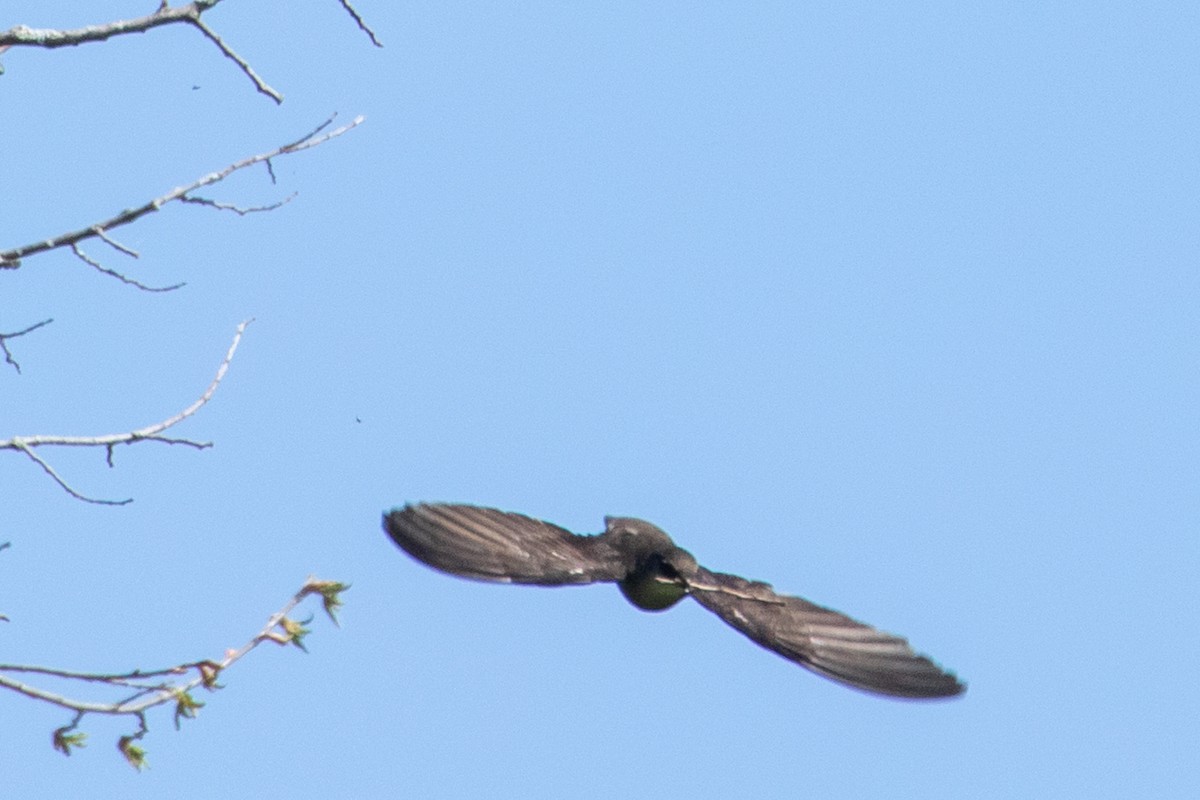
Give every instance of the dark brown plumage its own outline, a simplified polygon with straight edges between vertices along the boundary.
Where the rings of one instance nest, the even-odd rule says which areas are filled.
[[[603,582],[616,582],[630,602],[647,611],[664,610],[688,595],[756,643],[826,677],[866,691],[903,698],[941,698],[961,694],[966,687],[930,659],[914,652],[904,640],[797,597],[778,594],[767,584],[707,570],[658,527],[639,519],[608,517],[603,534],[582,537],[555,525],[518,514],[469,505],[415,504],[385,514],[384,527],[396,544],[420,561],[447,573],[480,580],[549,586]]]

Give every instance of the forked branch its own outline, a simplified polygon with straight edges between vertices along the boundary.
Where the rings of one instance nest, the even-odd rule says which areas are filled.
[[[81,259],[107,273],[151,291],[164,289],[147,287],[104,268],[82,254],[78,247],[79,243],[94,238],[99,239],[125,255],[137,257],[137,252],[118,243],[110,234],[113,229],[129,224],[175,201],[201,204],[224,210],[233,210],[240,214],[275,207],[283,203],[260,209],[240,208],[196,197],[192,194],[202,188],[219,182],[235,172],[260,163],[265,163],[270,172],[272,159],[309,149],[340,136],[356,127],[364,121],[364,117],[358,116],[349,123],[333,130],[321,133],[334,122],[332,116],[307,135],[269,151],[243,159],[202,177],[185,186],[176,188],[139,206],[125,210],[107,219],[75,231],[0,252],[0,268],[18,268],[23,257],[59,248],[71,247]]]
[[[148,733],[146,713],[156,707],[173,703],[176,729],[183,719],[195,718],[203,704],[191,694],[201,688],[212,692],[222,687],[217,681],[224,671],[265,642],[294,645],[304,650],[303,637],[309,633],[306,622],[296,622],[289,615],[307,596],[321,594],[324,610],[336,625],[336,611],[342,604],[340,594],[350,587],[346,584],[309,577],[299,591],[278,611],[271,615],[262,629],[240,648],[227,650],[222,659],[188,662],[161,669],[114,674],[90,673],[28,665],[0,664],[0,686],[35,700],[49,703],[75,713],[70,723],[55,730],[52,739],[53,746],[65,755],[71,755],[73,749],[85,746],[86,734],[77,729],[86,715],[95,714],[132,717],[139,723],[136,731],[120,738],[117,746],[126,759],[137,769],[145,767],[145,751],[135,743]],[[81,700],[34,686],[14,675],[31,676],[77,684],[97,685],[121,691],[122,697],[114,701]]]
[[[20,366],[14,357],[8,345],[8,340],[22,336],[53,322],[53,318],[48,318],[17,331],[8,333],[0,333],[0,352],[3,353],[5,362],[10,365],[19,373],[21,372]]]
[[[132,498],[117,500],[100,499],[88,496],[75,489],[34,449],[55,446],[78,447],[102,447],[106,449],[107,464],[113,466],[113,451],[116,445],[150,441],[184,445],[199,449],[209,448],[213,443],[165,436],[164,432],[196,413],[211,399],[225,375],[237,349],[246,327],[253,320],[248,320],[238,325],[232,342],[213,379],[201,396],[189,406],[168,419],[131,431],[104,435],[80,436],[45,435],[19,436],[0,441],[0,448],[22,452],[45,471],[67,493],[85,502],[107,505],[124,505],[132,502]]]
[[[0,34],[0,54],[10,47],[25,46],[56,48],[106,40],[115,36],[134,33],[145,33],[155,28],[173,24],[189,24],[209,40],[253,82],[257,91],[281,104],[283,96],[263,80],[253,69],[250,64],[227,44],[202,18],[203,14],[219,4],[223,0],[196,0],[173,8],[164,0],[156,11],[143,17],[88,26],[71,30],[36,29],[22,24]],[[383,47],[374,33],[366,24],[348,0],[339,0],[341,5],[376,47]]]

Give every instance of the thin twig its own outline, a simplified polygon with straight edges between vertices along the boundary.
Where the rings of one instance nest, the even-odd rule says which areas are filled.
[[[371,28],[365,24],[365,22],[359,13],[353,7],[348,0],[339,0],[342,6],[353,19],[357,25],[370,39],[375,46],[380,48],[384,47]]]
[[[115,278],[122,282],[144,291],[153,293],[174,291],[185,286],[186,281],[163,287],[151,287],[110,268],[105,267],[97,261],[84,253],[77,243],[72,243],[70,246],[75,255],[81,260],[98,271]],[[101,231],[97,228],[97,235],[105,239]]]
[[[207,38],[215,44],[227,58],[234,61],[239,67],[252,81],[259,92],[271,98],[278,104],[283,103],[283,96],[276,90],[268,85],[253,69],[248,62],[234,51],[221,39],[219,35],[203,22],[198,14],[187,20]]]
[[[112,238],[101,228],[97,227],[95,230],[98,237],[115,249],[133,258],[140,258],[140,254],[136,251],[118,242]]]
[[[31,449],[27,444],[14,438],[15,448],[23,452],[46,472],[54,481],[70,495],[82,501],[100,505],[112,505],[117,506],[126,505],[132,502],[134,498],[128,498],[121,500],[111,500],[100,498],[95,498],[82,494],[63,479],[52,466]]]
[[[44,459],[34,452],[34,448],[50,446],[86,446],[106,448],[110,467],[113,447],[119,444],[132,444],[142,441],[157,441],[165,443],[186,445],[198,449],[210,448],[213,443],[162,436],[163,432],[193,415],[211,399],[225,375],[232,360],[247,326],[253,320],[246,320],[238,325],[232,342],[213,379],[201,396],[184,410],[167,419],[133,431],[95,436],[73,436],[51,435],[20,436],[0,441],[0,450],[7,449],[23,452],[36,463],[62,488],[73,496],[86,502],[107,505],[123,505],[132,502],[132,498],[116,501],[89,497],[75,489]]]
[[[211,207],[220,210],[232,211],[240,216],[261,212],[267,212],[275,210],[290,202],[296,197],[298,193],[294,192],[284,199],[268,205],[244,207],[200,197],[181,197],[181,202]]]
[[[183,674],[205,662],[195,662],[162,669],[145,671],[135,670],[125,673],[99,673],[83,672],[30,665],[0,664],[0,672],[12,672],[42,675],[57,678],[120,685],[131,685],[134,680],[152,677]]]
[[[21,371],[20,364],[16,361],[9,348],[7,342],[8,339],[19,337],[29,333],[53,322],[53,318],[48,318],[32,325],[22,330],[16,332],[0,334],[0,349],[4,354],[6,363],[12,365],[19,375]]]

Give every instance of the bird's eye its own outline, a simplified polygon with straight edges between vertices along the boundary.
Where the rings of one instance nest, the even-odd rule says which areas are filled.
[[[663,577],[673,580],[679,577],[678,570],[660,556],[656,556],[655,559],[658,573]]]

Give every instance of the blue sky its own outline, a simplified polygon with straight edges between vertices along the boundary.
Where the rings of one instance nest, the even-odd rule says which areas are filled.
[[[11,344],[25,371],[0,370],[1,434],[117,432],[160,420],[188,405],[209,381],[239,321],[256,318],[215,400],[177,432],[217,443],[205,452],[148,444],[117,449],[115,469],[92,451],[47,454],[82,492],[137,500],[121,509],[80,504],[15,453],[0,460],[7,496],[0,513],[1,660],[107,672],[213,657],[242,643],[311,573],[352,583],[340,630],[315,618],[308,653],[264,648],[229,671],[198,717],[175,733],[168,712],[150,715],[149,770],[137,775],[111,747],[129,723],[88,717],[89,746],[67,761],[49,746],[66,713],[0,693],[5,791],[19,797],[605,797],[636,790],[662,797],[1190,797],[1197,782],[1196,588],[1200,573],[1200,283],[1199,14],[1167,4],[930,4],[358,3],[386,46],[374,49],[333,2],[291,6],[228,0],[204,18],[286,98],[277,108],[195,31],[171,28],[57,52],[9,50],[0,79],[0,248],[73,230],[306,132],[335,111],[367,122],[336,142],[276,162],[277,187],[255,170],[205,193],[241,205],[300,195],[280,211],[246,217],[175,206],[118,233],[138,262],[90,244],[85,250],[147,283],[189,282],[174,295],[144,295],[93,272],[68,253],[44,254],[3,275],[2,331],[54,316],[55,323]],[[654,520],[711,568],[758,578],[905,636],[969,682],[965,698],[927,705],[871,698],[820,679],[751,644],[693,603],[658,616],[636,612],[610,587],[546,590],[472,584],[429,571],[396,550],[378,528],[381,510],[417,499],[491,504],[595,533],[608,513]],[[70,27],[147,13],[147,3],[5,3],[0,26]]]

